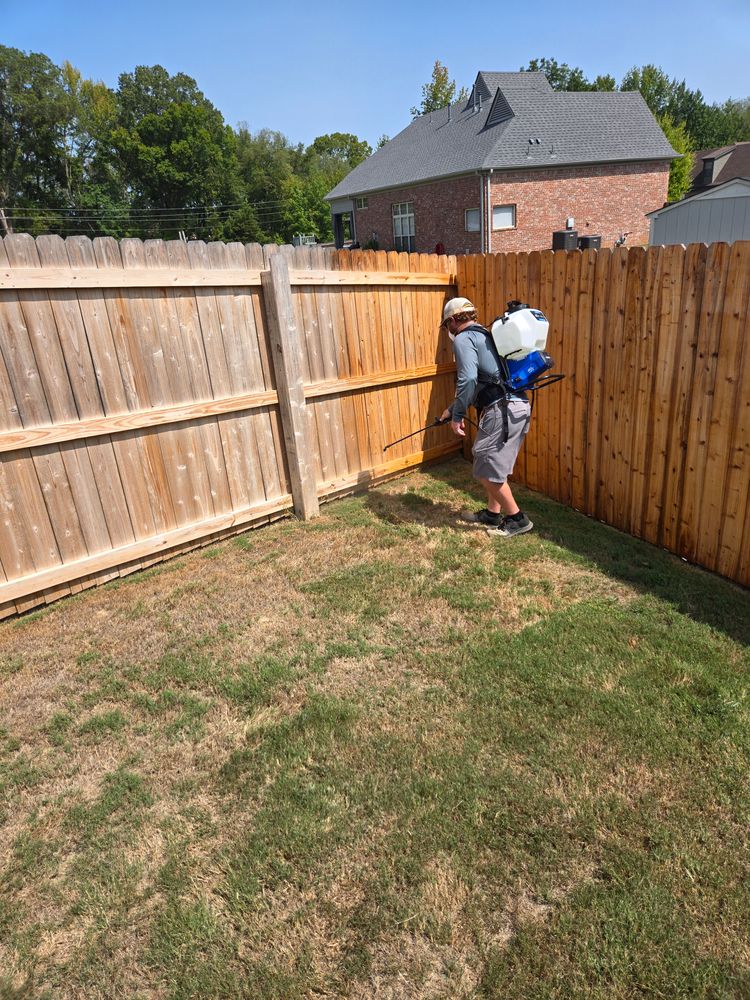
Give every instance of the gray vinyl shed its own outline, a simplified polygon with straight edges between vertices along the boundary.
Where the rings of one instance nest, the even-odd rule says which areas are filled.
[[[750,178],[736,178],[648,214],[650,221],[650,245],[660,245],[721,242],[729,243],[741,240],[750,240]]]

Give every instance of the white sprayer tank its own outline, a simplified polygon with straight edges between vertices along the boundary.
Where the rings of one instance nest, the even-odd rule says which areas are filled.
[[[514,361],[520,360],[532,352],[545,350],[549,328],[549,323],[542,312],[533,308],[523,308],[506,314],[494,322],[491,329],[491,334],[496,347],[501,357],[509,357]]]

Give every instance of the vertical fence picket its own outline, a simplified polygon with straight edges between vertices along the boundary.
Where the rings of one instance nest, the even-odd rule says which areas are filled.
[[[715,570],[732,555],[730,539],[736,539],[739,533],[735,526],[742,497],[748,493],[747,467],[744,476],[737,473],[742,467],[747,439],[743,442],[738,421],[744,404],[738,392],[742,386],[743,353],[747,348],[742,334],[747,322],[750,287],[750,243],[738,243],[728,248],[727,273],[720,318],[720,337],[711,411],[707,432],[705,481],[696,555],[697,562]]]
[[[695,370],[691,388],[690,406],[687,416],[687,445],[677,541],[678,551],[691,561],[696,561],[701,545],[701,525],[705,500],[707,452],[720,346],[722,302],[725,294],[729,255],[728,244],[716,243],[709,246],[706,261],[705,279],[697,327]]]

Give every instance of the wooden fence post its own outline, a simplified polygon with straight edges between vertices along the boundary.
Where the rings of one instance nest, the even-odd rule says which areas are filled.
[[[303,381],[299,360],[300,354],[305,348],[296,324],[293,305],[288,262],[285,256],[279,253],[269,257],[269,270],[262,273],[261,278],[269,326],[269,337],[275,372],[280,412],[291,483],[295,514],[305,520],[317,516],[319,512],[315,471],[309,434]]]

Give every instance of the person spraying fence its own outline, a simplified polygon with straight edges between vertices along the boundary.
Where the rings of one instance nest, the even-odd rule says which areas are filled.
[[[465,437],[465,421],[469,406],[475,406],[480,415],[477,433],[473,447],[473,474],[485,490],[488,505],[481,510],[461,513],[462,520],[477,526],[484,526],[490,535],[506,538],[532,531],[533,523],[517,504],[508,481],[530,424],[532,407],[527,393],[563,376],[546,374],[553,362],[545,352],[548,324],[542,313],[518,302],[511,302],[507,313],[493,324],[491,332],[477,322],[477,312],[470,300],[459,296],[445,303],[441,324],[451,339],[457,366],[456,398],[440,417],[441,422],[450,420],[453,433]]]

